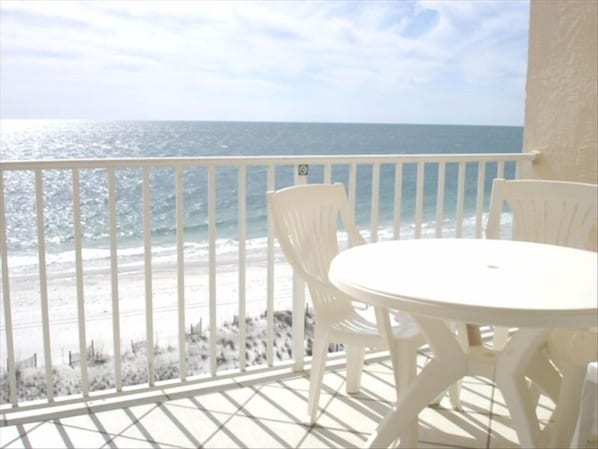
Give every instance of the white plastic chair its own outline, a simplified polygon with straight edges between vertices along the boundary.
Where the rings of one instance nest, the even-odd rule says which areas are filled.
[[[592,424],[596,402],[596,391],[598,387],[597,372],[595,362],[598,358],[598,328],[593,328],[583,329],[559,329],[552,331],[547,344],[547,351],[549,356],[561,373],[562,377],[556,411],[556,426],[552,435],[551,447],[566,447],[585,448]],[[575,434],[576,422],[578,427],[577,434]]]
[[[593,362],[588,365],[584,385],[582,390],[580,411],[572,441],[571,448],[585,448],[592,432],[592,424],[596,422],[594,419],[598,410],[598,362]],[[595,425],[594,432],[596,432]]]
[[[366,319],[355,310],[352,299],[334,287],[328,280],[329,265],[339,251],[339,243],[337,238],[339,217],[347,234],[349,246],[359,245],[365,243],[355,225],[343,184],[311,184],[291,187],[268,193],[269,212],[280,247],[295,272],[308,286],[315,313],[315,324],[308,409],[310,423],[314,423],[317,416],[319,399],[329,343],[344,343],[347,357],[347,393],[357,393],[360,389],[361,374],[366,347],[385,348],[387,339],[379,334],[376,324]],[[416,351],[425,341],[416,324],[405,314],[394,320],[392,345],[398,345],[390,351],[394,366],[401,366],[400,374],[395,371],[395,381],[397,392],[405,391],[407,385],[416,374]]]
[[[486,238],[500,238],[500,229],[503,203],[508,203],[512,212],[513,221],[512,238],[516,240],[553,244],[582,249],[587,249],[598,221],[598,186],[594,184],[558,181],[530,180],[514,180],[494,179],[489,216],[486,231]],[[552,332],[546,346],[546,354],[559,370],[562,378],[560,385],[553,391],[558,391],[556,427],[552,436],[552,447],[569,447],[578,414],[581,386],[589,363],[598,358],[598,345],[596,328],[589,329],[559,329]],[[495,328],[493,344],[496,350],[504,348],[508,339],[508,328]]]
[[[592,229],[596,230],[597,216],[598,190],[595,184],[558,181],[534,180],[508,180],[496,178],[493,183],[488,221],[486,228],[486,239],[500,239],[501,220],[504,203],[508,204],[512,212],[512,239],[516,240],[559,245],[583,249],[587,247]],[[497,328],[494,334],[494,347],[501,350],[506,343],[509,329]]]
[[[583,249],[587,247],[591,231],[597,220],[598,196],[597,185],[593,184],[561,181],[535,180],[508,180],[497,178],[493,183],[488,221],[486,228],[486,238],[495,239],[500,238],[501,216],[504,202],[509,205],[513,216],[512,240],[516,240],[552,244]]]

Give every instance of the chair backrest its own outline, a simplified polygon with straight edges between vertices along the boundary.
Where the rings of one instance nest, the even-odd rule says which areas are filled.
[[[365,243],[354,222],[353,215],[342,184],[336,184],[311,184],[295,186],[267,193],[270,214],[275,234],[278,239],[281,249],[297,275],[301,277],[308,284],[316,312],[320,309],[344,296],[328,282],[328,271],[331,261],[339,253],[338,233],[342,228],[347,234],[349,247]],[[322,290],[322,285],[327,285],[326,291]],[[339,229],[339,217],[342,225]]]
[[[566,246],[583,249],[587,248],[592,230],[596,230],[598,193],[597,185],[573,182],[534,180],[513,180],[495,179],[493,183],[489,215],[486,231],[486,237],[496,239],[500,234],[501,217],[504,201],[509,205],[513,216],[513,239]]]

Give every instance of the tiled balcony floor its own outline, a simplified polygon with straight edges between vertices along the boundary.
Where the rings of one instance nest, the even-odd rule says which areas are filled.
[[[0,428],[0,448],[13,448],[182,448],[196,447],[217,448],[309,448],[361,447],[391,406],[394,395],[393,379],[389,361],[366,363],[362,380],[362,393],[348,396],[345,391],[345,369],[333,369],[326,373],[320,402],[321,412],[316,426],[305,425],[309,378],[301,376],[259,384],[233,386],[216,392],[105,411]],[[452,410],[447,399],[443,399],[440,406],[428,407],[420,414],[419,427],[420,448],[481,448],[518,447],[518,442],[499,391],[490,383],[482,379],[465,378],[462,391],[463,411]],[[551,404],[539,407],[539,416],[549,415]],[[597,447],[595,441],[587,447]]]

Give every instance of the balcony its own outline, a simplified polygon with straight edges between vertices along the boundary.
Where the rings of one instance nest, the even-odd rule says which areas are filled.
[[[332,365],[325,375],[320,414],[316,426],[305,425],[309,379],[305,373],[280,373],[269,379],[243,379],[207,386],[200,392],[180,387],[160,390],[131,402],[88,401],[81,412],[65,406],[41,419],[0,428],[0,447],[58,448],[67,447],[145,447],[310,448],[361,447],[392,405],[388,399],[394,396],[393,378],[389,361],[370,359],[365,367],[361,394],[348,396],[344,391],[345,371],[342,365]],[[446,398],[437,406],[431,406],[424,410],[419,418],[420,448],[502,448],[518,447],[518,441],[499,391],[484,379],[466,378],[462,389],[463,411],[454,411]],[[541,402],[538,412],[540,418],[550,416],[553,404],[547,400]],[[420,367],[427,359],[423,352],[419,360]]]
[[[1,447],[145,447],[345,447],[362,445],[392,404],[394,389],[387,353],[369,353],[361,395],[346,395],[343,351],[331,355],[317,426],[305,425],[309,363],[309,300],[301,283],[296,281],[278,250],[266,217],[265,191],[295,183],[318,182],[344,182],[363,234],[371,241],[402,238],[482,237],[492,178],[516,177],[518,165],[533,163],[534,154],[469,154],[457,155],[329,156],[41,161],[11,161],[0,164],[0,226],[3,304],[2,374]],[[516,447],[518,442],[499,392],[487,381],[471,378],[464,385],[464,411],[452,410],[446,400],[420,414],[421,447]],[[12,234],[30,231],[35,262],[28,265],[15,257]],[[98,242],[87,240],[89,206],[104,210],[105,236]],[[6,217],[16,190],[33,205],[28,209],[21,203],[23,222],[14,227]],[[172,216],[163,217],[173,233],[165,237],[156,231],[155,221],[165,200],[173,202]],[[143,252],[133,253],[128,240],[126,219],[139,222]],[[51,224],[71,222],[73,240],[56,245]],[[262,252],[251,251],[261,233],[249,225],[259,217],[264,217]],[[170,190],[164,197],[157,193],[154,182],[160,173],[166,174]],[[25,378],[36,379],[41,395],[28,397]],[[65,371],[76,374],[70,389],[59,388]],[[127,204],[122,193],[130,187],[137,193],[137,205]],[[549,416],[554,404],[543,400],[538,411],[540,418]],[[95,204],[86,190],[93,186],[103,192]],[[89,262],[90,251],[104,251],[104,258]],[[92,299],[105,298],[105,312],[97,309]],[[99,365],[105,371],[103,385],[94,377]],[[68,207],[55,210],[61,194]],[[201,211],[192,209],[194,200],[206,205]],[[221,236],[226,236],[231,243],[224,252]],[[424,350],[420,355],[420,366],[428,359]],[[139,369],[131,376],[131,364]],[[58,301],[68,296],[68,305]]]

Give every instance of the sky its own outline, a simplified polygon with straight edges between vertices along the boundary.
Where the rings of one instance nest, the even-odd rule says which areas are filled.
[[[528,0],[420,1],[179,1],[20,1],[0,0],[0,119],[181,120],[207,120],[455,124],[523,126],[529,10]]]

